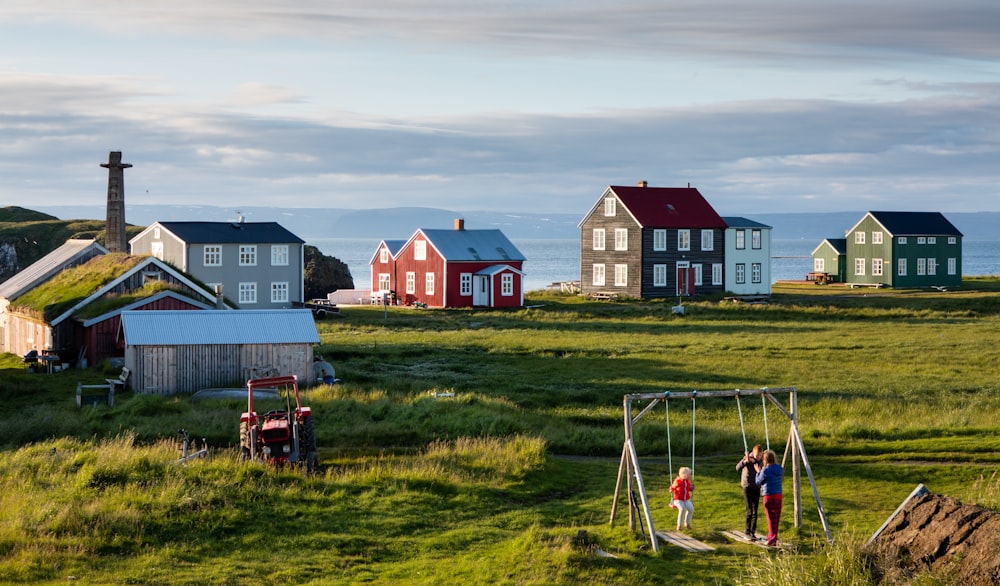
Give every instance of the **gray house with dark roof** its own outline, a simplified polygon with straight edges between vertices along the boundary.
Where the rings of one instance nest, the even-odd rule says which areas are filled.
[[[845,262],[844,281],[849,284],[912,287],[958,286],[962,283],[962,233],[939,212],[901,212],[869,211],[845,233]],[[814,250],[814,264],[817,257]]]
[[[155,222],[129,241],[132,255],[150,255],[170,263],[207,284],[211,288],[222,287],[223,294],[243,309],[273,309],[293,307],[293,303],[304,301],[304,241],[275,222],[245,222],[241,220],[236,222],[199,222],[175,221]]]

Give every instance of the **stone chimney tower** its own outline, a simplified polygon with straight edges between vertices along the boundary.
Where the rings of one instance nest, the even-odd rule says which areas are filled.
[[[123,170],[133,165],[121,163],[122,153],[119,151],[111,151],[109,155],[109,163],[99,165],[109,170],[108,184],[106,232],[105,237],[105,247],[111,252],[128,252],[127,246],[125,225],[124,182],[124,175]]]

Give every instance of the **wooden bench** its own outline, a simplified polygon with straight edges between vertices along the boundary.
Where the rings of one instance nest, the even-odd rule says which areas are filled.
[[[128,367],[123,367],[122,371],[118,378],[112,379],[105,379],[108,384],[111,388],[113,393],[119,385],[124,392],[124,389],[131,372]]]
[[[590,292],[589,295],[592,299],[599,300],[616,300],[619,296],[619,294],[614,292],[600,291]]]

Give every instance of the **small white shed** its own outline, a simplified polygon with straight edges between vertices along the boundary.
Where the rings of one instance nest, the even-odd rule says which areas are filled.
[[[181,393],[192,393],[205,388],[242,387],[251,376],[282,375],[297,375],[300,382],[307,385],[313,383],[313,346],[320,341],[311,310],[306,309],[224,311],[204,310],[127,311],[122,313],[121,331],[125,341],[125,365],[133,372],[128,384],[137,393],[171,395]]]

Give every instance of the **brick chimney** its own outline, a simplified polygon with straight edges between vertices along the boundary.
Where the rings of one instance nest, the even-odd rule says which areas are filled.
[[[638,187],[643,188],[647,187],[647,181],[645,180],[640,180],[638,183]]]
[[[99,165],[108,169],[109,173],[108,181],[105,242],[105,247],[111,252],[128,252],[125,226],[124,185],[124,175],[123,170],[133,165],[121,163],[122,154],[120,151],[111,151],[109,155],[109,163]]]
[[[456,218],[454,221],[454,229],[458,231],[463,231],[464,229],[464,219],[462,218]]]

